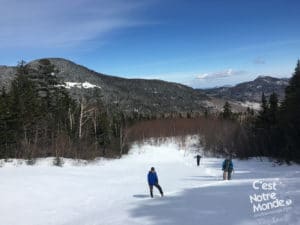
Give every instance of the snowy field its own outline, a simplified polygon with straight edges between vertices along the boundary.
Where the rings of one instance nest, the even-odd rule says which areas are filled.
[[[223,159],[209,158],[202,159],[200,167],[196,167],[196,161],[188,146],[180,148],[176,144],[169,143],[157,147],[149,145],[134,146],[128,155],[116,160],[102,160],[86,165],[75,165],[70,161],[66,161],[62,168],[51,166],[51,160],[46,159],[39,161],[33,167],[14,162],[2,164],[0,171],[0,225],[117,225],[121,224],[140,225],[154,224],[159,225],[239,225],[262,224],[279,224],[300,225],[300,167],[295,165],[289,166],[273,166],[270,162],[253,159],[248,161],[242,161],[234,160],[235,171],[232,181],[223,181],[220,168]],[[155,198],[151,200],[146,180],[147,172],[152,165],[156,168],[160,183],[165,193],[165,197],[161,198],[158,191],[154,188]],[[253,212],[253,207],[261,207],[259,211]]]

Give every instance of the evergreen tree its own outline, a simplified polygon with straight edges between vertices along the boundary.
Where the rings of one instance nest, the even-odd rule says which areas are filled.
[[[256,127],[260,128],[264,128],[268,127],[269,121],[269,107],[267,99],[264,93],[263,92],[261,99],[261,108],[259,112],[258,111],[258,116],[256,122]]]
[[[223,111],[222,111],[221,115],[223,119],[227,119],[228,120],[233,119],[233,114],[231,108],[231,104],[230,106],[229,102],[226,101],[223,107]]]
[[[8,151],[8,145],[9,141],[8,136],[8,125],[7,123],[10,116],[10,114],[7,102],[7,97],[5,89],[3,88],[1,93],[0,96],[0,158],[7,158],[9,154]]]
[[[41,104],[40,100],[38,96],[37,90],[34,82],[30,80],[28,75],[30,71],[23,61],[18,65],[17,75],[15,79],[12,83],[10,93],[9,92],[10,100],[10,106],[11,118],[10,122],[13,127],[18,148],[22,149],[26,156],[27,157],[31,158],[33,153],[31,148],[28,146],[34,142],[35,132],[35,128],[39,120],[40,116],[40,111],[39,109]]]
[[[270,129],[269,118],[269,105],[266,97],[264,93],[263,92],[261,99],[261,107],[255,120],[253,129],[254,141],[257,146],[256,148],[257,148],[259,156],[270,156],[272,151],[271,152],[270,147],[271,139],[269,127]]]
[[[288,161],[293,160],[300,162],[300,60],[298,60],[296,68],[294,73],[286,89],[285,94],[285,98],[282,104],[281,111],[281,127],[284,131],[285,135],[285,145],[284,150],[282,154]]]
[[[269,121],[271,126],[274,125],[276,125],[278,121],[277,122],[278,108],[278,99],[277,94],[273,92],[270,96],[269,101],[269,113],[268,111]]]
[[[98,123],[100,126],[100,127],[97,131],[96,135],[98,143],[99,143],[102,148],[102,153],[105,157],[107,148],[111,141],[110,139],[111,133],[111,131],[109,119],[107,115],[107,113],[101,113],[98,118]]]

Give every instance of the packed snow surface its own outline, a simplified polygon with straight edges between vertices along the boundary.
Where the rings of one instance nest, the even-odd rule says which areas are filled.
[[[159,146],[155,146],[148,144],[134,146],[128,154],[120,159],[110,160],[101,160],[85,165],[69,160],[65,160],[64,167],[52,167],[50,158],[38,161],[36,165],[30,166],[18,163],[15,159],[12,163],[2,163],[0,170],[0,225],[117,225],[121,224],[136,225],[224,225],[281,224],[300,225],[300,167],[295,165],[274,166],[270,161],[254,159],[247,161],[234,160],[235,170],[232,181],[223,181],[221,167],[222,159],[202,157],[200,167],[196,167],[195,153],[191,152],[189,146],[179,146],[173,143],[167,143]],[[166,197],[160,197],[159,192],[154,188],[155,198],[149,198],[149,192],[146,178],[148,171],[153,165],[156,169],[160,182]],[[265,211],[253,212],[253,204],[256,208],[259,203],[265,203],[262,207]],[[284,201],[284,205],[276,208],[275,199]]]

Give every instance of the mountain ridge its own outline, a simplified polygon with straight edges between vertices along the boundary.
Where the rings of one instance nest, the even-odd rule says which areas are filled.
[[[111,76],[96,72],[85,67],[77,64],[69,60],[58,58],[45,58],[32,61],[27,64],[30,68],[38,69],[43,61],[48,60],[55,68],[55,74],[62,83],[71,82],[83,83],[86,82],[100,87],[96,90],[81,88],[70,88],[69,93],[77,100],[83,96],[90,99],[96,98],[100,98],[105,106],[117,108],[129,114],[134,113],[149,115],[156,115],[178,113],[203,113],[208,107],[206,103],[209,99],[206,95],[190,87],[177,83],[168,82],[159,80],[133,79],[122,78],[115,76]],[[0,75],[1,86],[7,86],[14,76],[13,72],[7,73],[9,67],[5,67]],[[9,69],[16,71],[16,66]]]
[[[119,109],[129,114],[136,113],[147,115],[166,116],[175,113],[185,114],[190,113],[202,114],[208,110],[213,112],[220,111],[225,101],[229,101],[232,104],[235,111],[242,111],[247,107],[240,102],[260,102],[261,94],[263,89],[268,97],[274,90],[279,96],[281,100],[284,95],[284,89],[288,83],[288,79],[281,79],[268,76],[259,76],[255,80],[241,83],[231,87],[222,87],[206,89],[196,89],[179,83],[164,81],[155,79],[124,78],[117,76],[113,76],[97,72],[81,65],[77,64],[70,60],[62,58],[44,58],[34,60],[26,64],[31,68],[38,70],[42,62],[46,60],[54,66],[55,70],[55,74],[63,85],[67,88],[72,97],[78,100],[83,97],[90,99],[101,99],[105,106]],[[16,73],[18,67],[0,66],[0,87],[8,88]],[[254,88],[260,86],[262,88]]]
[[[209,96],[212,97],[222,98],[227,100],[231,100],[244,102],[246,101],[259,103],[261,101],[261,97],[263,92],[268,98],[274,91],[277,95],[281,101],[285,95],[285,89],[289,82],[289,78],[279,78],[268,76],[263,76],[261,75],[252,81],[243,82],[236,85],[230,87],[226,86],[206,89],[200,89],[203,91]]]

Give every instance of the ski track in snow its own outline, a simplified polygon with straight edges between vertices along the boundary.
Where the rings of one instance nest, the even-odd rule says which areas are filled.
[[[193,154],[183,150],[179,151],[177,145],[170,143],[157,147],[149,145],[134,146],[128,155],[116,160],[100,160],[96,163],[83,166],[77,166],[67,163],[61,168],[49,166],[50,162],[46,159],[34,166],[21,165],[17,166],[6,164],[0,169],[0,225],[116,225],[120,224],[141,225],[200,225],[226,225],[287,224],[300,225],[300,167],[295,165],[289,166],[274,166],[266,160],[262,162],[256,159],[245,161],[234,160],[235,172],[231,181],[223,181],[220,168],[223,159],[209,158],[202,158],[200,167],[196,167],[196,161]],[[288,212],[274,214],[256,218],[252,211],[252,207],[249,200],[249,195],[255,193],[251,184],[258,179],[266,181],[275,181],[282,184],[276,193],[283,198],[287,197],[293,200]],[[166,195],[162,199],[159,195],[158,190],[154,188],[155,198],[150,199],[146,176],[151,165],[156,168],[160,183]]]

